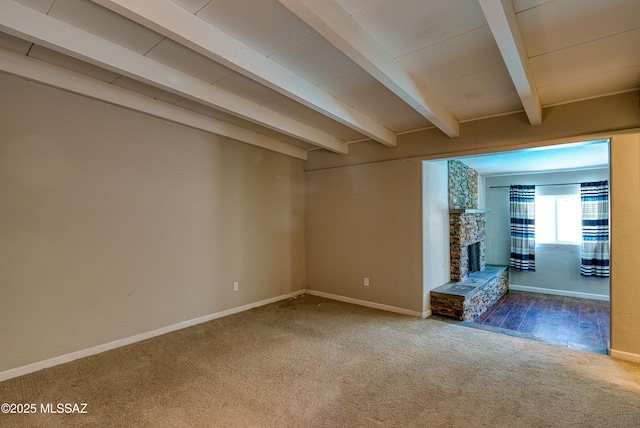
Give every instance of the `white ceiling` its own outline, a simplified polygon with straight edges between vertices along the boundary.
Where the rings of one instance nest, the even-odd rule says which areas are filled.
[[[519,174],[547,172],[555,172],[580,169],[601,168],[609,168],[609,140],[599,140],[586,142],[512,151],[494,154],[459,158],[459,160],[486,177],[493,176]]]
[[[307,150],[320,148],[347,154],[349,142],[371,139],[393,148],[397,135],[435,126],[452,139],[459,135],[460,122],[524,111],[533,127],[542,120],[540,108],[640,89],[640,0],[175,0],[1,0],[0,5],[0,72],[13,74],[192,126],[206,131],[304,159]]]

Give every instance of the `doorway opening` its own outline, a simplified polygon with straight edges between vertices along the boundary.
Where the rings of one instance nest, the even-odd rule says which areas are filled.
[[[476,156],[455,158],[478,173],[479,207],[490,211],[486,221],[486,264],[509,266],[510,247],[509,185],[524,184],[536,185],[536,194],[542,202],[554,202],[553,240],[548,229],[536,228],[536,238],[540,238],[535,247],[536,268],[534,272],[521,272],[509,269],[509,292],[473,321],[463,321],[465,325],[539,340],[562,346],[602,353],[607,353],[610,346],[610,313],[609,308],[610,286],[609,278],[583,277],[580,272],[580,238],[576,241],[576,231],[580,226],[572,220],[579,194],[580,183],[609,180],[609,139]],[[469,249],[469,271],[472,267],[471,254],[473,249]],[[540,223],[551,224],[543,220],[545,213],[540,212]]]

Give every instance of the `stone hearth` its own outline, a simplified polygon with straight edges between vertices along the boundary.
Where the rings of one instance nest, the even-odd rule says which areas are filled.
[[[507,266],[495,266],[489,265],[484,271],[472,273],[464,282],[451,282],[431,290],[430,297],[432,314],[460,320],[473,320],[484,312],[492,304],[508,291],[509,281]]]

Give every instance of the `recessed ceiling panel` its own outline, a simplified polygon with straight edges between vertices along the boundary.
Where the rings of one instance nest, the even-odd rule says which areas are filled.
[[[170,0],[174,3],[195,14],[197,12],[210,2],[212,0]]]
[[[640,0],[614,0],[600,1],[565,0],[561,1],[553,1],[518,14],[518,21],[529,58],[542,54],[581,44],[634,29],[640,27]]]
[[[524,11],[541,5],[549,2],[554,0],[513,0],[514,9],[516,13]]]
[[[283,98],[267,105],[266,107],[302,123],[316,128],[326,133],[345,141],[352,141],[364,138],[364,136],[348,127],[320,114],[309,108],[288,98]]]
[[[216,82],[215,86],[251,101],[257,104],[262,105],[275,101],[283,97],[283,95],[249,78],[237,73],[234,73]]]
[[[503,64],[503,60],[499,50],[488,26],[483,26],[441,42],[410,53],[396,59],[406,70],[423,84],[427,86],[448,81],[488,69],[494,68],[498,65]]]
[[[331,81],[321,85],[320,88],[337,98],[352,106],[356,106],[383,98],[387,98],[393,94],[392,92],[365,71],[361,70]]]
[[[54,0],[14,0],[18,3],[22,4],[40,12],[46,14]]]
[[[640,89],[640,66],[623,69],[570,81],[538,88],[538,92],[543,106],[565,103],[577,100],[591,98],[593,93],[597,93],[600,96],[630,91],[630,88]]]
[[[145,53],[162,40],[164,36],[137,24],[90,1],[76,0],[56,0],[49,12],[50,16],[75,26],[87,32],[98,36],[141,54]]]
[[[508,94],[506,95],[483,99],[478,101],[456,106],[450,108],[450,112],[460,121],[466,121],[495,116],[507,113],[511,113],[523,110],[520,98],[517,94]]]
[[[165,39],[146,54],[146,56],[171,67],[184,72],[200,79],[208,83],[214,83],[234,72],[230,69],[211,60],[169,39]]]
[[[49,49],[38,45],[33,45],[27,56],[65,68],[72,71],[87,75],[105,82],[111,83],[119,77],[119,74],[104,69]]]
[[[368,115],[396,133],[432,127],[434,125],[396,96],[393,95],[389,97],[357,106],[359,110]]]
[[[214,0],[197,13],[198,16],[248,46],[267,56],[301,40],[315,33],[315,31],[276,0]]]
[[[640,65],[640,28],[609,37],[590,42],[531,58],[530,63],[537,87],[541,87],[571,81]]]
[[[355,72],[360,70],[359,66],[320,35],[316,34],[271,56],[270,58],[281,65],[315,85],[319,85]]]
[[[398,57],[482,26],[487,24],[480,6],[476,1],[460,0],[436,1],[412,0],[384,0],[353,15],[357,22],[394,57]]]
[[[429,88],[441,101],[446,108],[451,108],[457,106],[479,102],[483,100],[509,95],[518,95],[508,73],[504,65],[466,76],[429,87]]]
[[[379,2],[381,0],[335,0],[347,13],[351,15],[360,11],[374,4]]]

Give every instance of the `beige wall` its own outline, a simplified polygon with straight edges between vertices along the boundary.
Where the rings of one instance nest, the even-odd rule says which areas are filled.
[[[304,288],[304,162],[243,144],[227,141],[192,129],[0,74],[0,343],[0,371],[18,367],[250,303],[276,297]],[[239,281],[239,292],[232,292],[233,281]]]
[[[402,136],[397,150],[370,143],[350,145],[351,155],[342,157],[314,150],[306,165],[296,160],[11,77],[0,75],[0,290],[2,298],[0,371],[42,360],[301,289],[306,284],[313,289],[417,311],[425,311],[422,250],[421,160],[415,159],[321,170],[327,167],[416,156],[434,158],[576,140],[589,133],[612,134],[612,349],[640,356],[640,297],[634,256],[640,234],[637,224],[640,181],[640,136],[615,134],[620,130],[640,127],[638,92],[545,110],[545,124],[531,128],[521,114],[462,124],[463,138],[451,140],[434,130]],[[240,281],[240,292],[232,292],[232,281]],[[362,286],[364,276],[370,277],[370,287]]]
[[[310,172],[306,173],[306,252],[307,256],[306,269],[307,286],[313,290],[419,312],[423,312],[422,271],[422,231],[421,160],[414,159],[397,162],[386,162],[375,164]],[[364,277],[370,278],[370,284],[367,288],[363,284]]]
[[[640,358],[640,261],[638,257],[640,250],[640,134],[613,137],[610,145],[611,157],[610,163],[611,175],[611,302],[611,350],[634,354]]]

